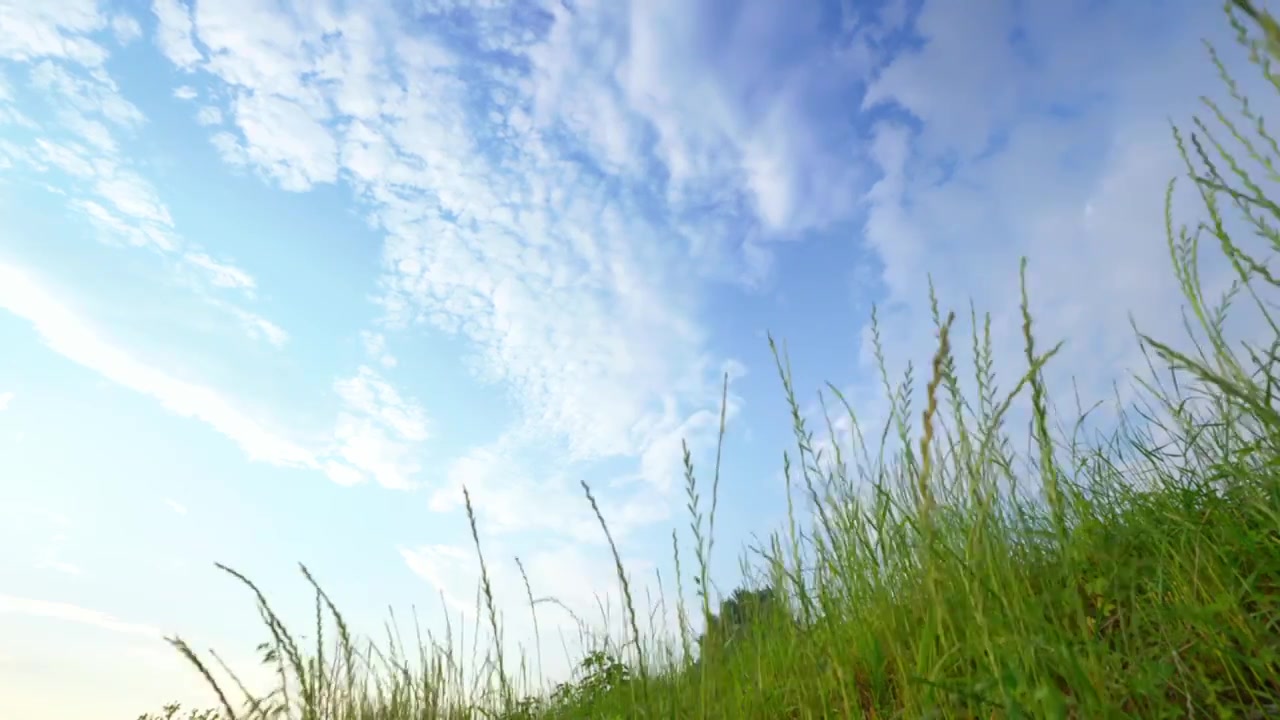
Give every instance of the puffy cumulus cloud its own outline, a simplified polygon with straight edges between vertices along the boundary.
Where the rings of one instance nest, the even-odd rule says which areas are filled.
[[[56,122],[41,126],[10,107],[14,94],[6,79],[0,99],[0,118],[19,130],[0,150],[7,166],[35,173],[36,182],[51,181],[67,199],[69,208],[78,211],[97,229],[102,240],[158,252],[183,276],[212,291],[227,290],[251,293],[256,283],[247,271],[211,256],[208,252],[183,240],[158,190],[134,168],[122,146],[148,122],[139,108],[123,96],[117,83],[101,65],[106,52],[98,42],[103,33],[112,32],[120,43],[130,39],[138,24],[127,15],[104,16],[96,3],[59,2],[0,5],[0,16],[8,27],[28,28],[32,34],[21,44],[10,38],[0,42],[0,59],[23,63],[32,107],[43,104]],[[278,345],[284,332],[241,306],[210,296],[211,303],[236,315],[250,333]],[[195,97],[195,90],[184,86],[173,93],[180,98]]]

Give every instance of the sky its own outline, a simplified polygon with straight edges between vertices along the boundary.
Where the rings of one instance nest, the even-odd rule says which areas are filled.
[[[209,706],[213,698],[161,638],[174,632],[246,669],[264,635],[248,591],[212,565],[221,561],[257,581],[285,617],[305,626],[312,601],[296,563],[305,563],[359,630],[378,635],[389,606],[434,630],[473,628],[478,565],[462,498],[467,488],[509,647],[536,648],[517,556],[537,597],[552,596],[604,626],[595,598],[618,596],[612,555],[579,483],[590,484],[644,609],[662,592],[673,604],[672,529],[692,561],[680,442],[687,439],[707,501],[725,375],[731,379],[712,575],[726,594],[738,580],[738,548],[786,519],[782,454],[791,441],[788,413],[766,335],[785,341],[805,412],[814,415],[817,391],[830,380],[872,424],[886,413],[867,323],[876,304],[890,372],[926,363],[934,348],[926,280],[931,276],[944,307],[992,312],[998,367],[1019,372],[1018,261],[1025,254],[1041,346],[1068,340],[1049,377],[1100,401],[1140,358],[1128,318],[1158,337],[1179,338],[1178,295],[1162,234],[1164,185],[1181,170],[1169,130],[1221,89],[1200,41],[1209,37],[1235,68],[1244,68],[1217,3],[1179,2],[576,0],[153,0],[0,0],[0,434],[0,717],[135,716],[173,699]],[[576,645],[567,615],[539,606],[543,674],[562,677]],[[1196,211],[1185,186],[1175,194],[1179,215]]]

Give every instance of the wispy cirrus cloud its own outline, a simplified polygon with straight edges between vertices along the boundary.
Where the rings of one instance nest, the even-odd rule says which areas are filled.
[[[403,489],[411,486],[410,477],[419,467],[415,459],[429,432],[425,411],[417,402],[404,398],[375,371],[362,367],[355,376],[338,381],[334,388],[342,403],[334,431],[322,440],[301,441],[271,427],[239,407],[236,401],[212,387],[184,379],[138,357],[103,334],[28,270],[0,262],[0,308],[30,323],[39,338],[53,351],[117,384],[153,398],[171,412],[203,422],[238,445],[250,459],[279,467],[317,470],[344,484],[354,484],[372,478],[384,486]]]
[[[20,122],[26,115],[8,118],[27,134],[25,148],[15,144],[4,153],[8,164],[47,179],[52,171],[70,176],[73,195],[69,204],[98,229],[101,239],[155,251],[214,291],[229,290],[251,291],[255,282],[250,274],[183,240],[158,192],[130,163],[120,147],[148,122],[137,106],[125,98],[115,80],[101,67],[111,39],[124,45],[136,39],[141,30],[134,18],[124,14],[110,15],[94,0],[60,0],[31,7],[8,5],[1,9],[8,28],[14,28],[23,37],[0,40],[0,60],[25,62],[27,88],[36,96],[44,99],[53,123]],[[263,329],[274,324],[244,308],[221,300],[222,307],[232,307],[252,333],[262,334],[275,345],[281,333],[262,333]],[[11,105],[14,99],[11,91],[0,95],[0,105]]]
[[[242,267],[184,239],[160,192],[122,150],[148,121],[101,65],[112,43],[131,39],[128,16],[107,14],[96,2],[68,3],[56,14],[40,8],[5,7],[16,25],[32,29],[24,44],[1,48],[0,60],[24,62],[13,67],[26,79],[24,90],[50,111],[52,122],[26,128],[31,133],[0,147],[11,164],[59,188],[73,210],[79,211],[96,229],[103,242],[149,251],[165,259],[174,280],[190,284],[209,306],[234,318],[247,335],[281,349],[291,336],[279,325],[245,306],[257,297],[258,280]],[[3,271],[14,281],[4,289],[4,307],[29,321],[50,348],[115,382],[155,398],[173,412],[202,421],[240,446],[251,459],[282,467],[315,469],[347,484],[372,479],[391,487],[410,488],[425,434],[422,407],[398,394],[371,370],[336,385],[342,407],[331,430],[303,441],[252,416],[232,398],[209,386],[179,379],[173,370],[149,363],[106,335],[27,269],[5,264]],[[190,47],[190,33],[166,33],[168,19],[185,17],[185,7],[178,3],[156,5],[161,31],[158,40],[172,57],[196,62],[201,54]],[[172,93],[180,99],[196,99],[198,90],[185,84]],[[203,122],[214,122],[220,109],[207,106],[202,112]],[[16,102],[16,95],[6,87],[0,101]],[[376,391],[371,399],[352,394],[362,388]]]
[[[50,57],[64,58],[89,67],[97,67],[107,58],[108,52],[100,43],[89,37],[107,27],[109,18],[99,10],[98,3],[84,0],[56,0],[36,5],[8,3],[0,8],[0,19],[8,30],[0,41],[0,56],[20,61],[29,61]]]
[[[211,388],[179,378],[136,357],[105,337],[27,270],[0,262],[0,307],[29,323],[43,343],[64,357],[122,386],[154,398],[172,412],[204,422],[239,445],[250,458],[285,467],[319,467],[314,454],[300,445],[269,430]]]
[[[14,614],[30,617],[51,619],[84,625],[116,633],[139,636],[158,640],[163,637],[163,632],[151,625],[123,620],[107,613],[63,602],[3,594],[0,594],[0,614]]]

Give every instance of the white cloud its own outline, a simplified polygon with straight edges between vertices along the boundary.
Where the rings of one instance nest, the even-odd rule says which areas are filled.
[[[577,482],[561,471],[539,476],[535,474],[540,468],[524,461],[523,448],[510,438],[504,438],[491,446],[471,449],[450,464],[443,484],[432,492],[429,507],[436,512],[457,512],[463,505],[463,487],[471,494],[480,525],[489,533],[504,534],[534,531],[549,531],[585,542],[600,542],[599,529]],[[621,535],[631,528],[617,527]]]
[[[113,132],[133,133],[147,121],[139,109],[123,97],[114,81],[100,68],[81,73],[70,67],[41,61],[31,71],[32,86],[45,92],[45,99],[55,108],[62,128],[82,138],[88,144],[37,136],[30,150],[6,154],[41,172],[59,169],[81,183],[64,184],[60,191],[69,196],[69,207],[82,213],[99,230],[101,239],[156,251],[168,256],[210,289],[239,291],[251,297],[256,283],[246,270],[211,257],[207,252],[188,246],[177,232],[172,217],[158,190],[130,166]],[[287,339],[287,334],[276,324],[258,314],[207,294],[209,301],[237,316],[248,334],[280,347]],[[194,89],[183,87],[174,92],[179,96],[194,96]]]
[[[277,348],[281,348],[289,341],[289,334],[280,326],[261,316],[232,306],[227,306],[240,320],[250,336],[264,341]]]
[[[0,103],[0,124],[32,130],[39,130],[39,124],[12,106],[7,106]],[[7,148],[0,148],[0,162],[6,162],[9,160],[5,156],[11,155]]]
[[[55,143],[39,137],[28,156],[36,164],[46,163],[79,179],[88,179],[93,177],[97,171],[87,149],[77,143]]]
[[[354,484],[370,476],[383,487],[405,489],[415,486],[413,476],[420,468],[417,458],[420,446],[430,437],[428,423],[424,409],[415,401],[402,397],[395,388],[370,367],[362,366],[353,377],[343,379],[335,383],[335,391],[343,403],[334,434],[334,446],[330,453],[341,462],[332,462],[326,466],[326,472],[332,481],[345,485]]]
[[[813,121],[840,91],[800,72],[817,63],[827,78],[866,72],[866,58],[816,42],[812,13],[746,8],[724,25],[695,21],[679,3],[581,4],[571,13],[559,10],[545,39],[516,26],[503,8],[454,8],[474,14],[481,46],[527,57],[533,72],[522,78],[507,65],[460,59],[430,32],[407,33],[389,9],[298,7],[287,11],[258,2],[197,3],[193,33],[210,52],[206,69],[224,83],[217,94],[234,98],[223,114],[230,127],[210,137],[228,164],[251,167],[290,191],[346,179],[386,235],[381,297],[390,333],[404,324],[425,323],[468,340],[479,377],[503,384],[519,404],[519,423],[507,433],[522,440],[473,449],[448,470],[449,482],[432,499],[438,510],[455,507],[461,482],[490,477],[494,466],[521,470],[488,483],[483,513],[512,530],[583,504],[574,483],[563,482],[564,460],[528,463],[545,446],[563,440],[570,463],[626,457],[648,488],[601,488],[628,527],[662,518],[678,469],[678,439],[685,433],[714,434],[706,412],[718,403],[718,373],[698,318],[701,280],[759,278],[768,268],[767,239],[813,228],[848,212],[861,175],[854,164],[856,136],[845,124]],[[345,456],[329,475],[349,484],[375,456],[411,462],[377,423],[352,417],[339,424]],[[711,63],[698,48],[721,31],[727,56]],[[364,336],[368,357],[390,367],[383,337]],[[744,87],[732,68],[736,62],[767,75],[757,87]],[[765,74],[765,57],[788,55],[788,70]],[[648,176],[655,166],[673,179],[654,190]],[[535,501],[546,513],[518,512]],[[655,131],[658,155],[647,155]]]
[[[203,55],[194,43],[190,10],[179,0],[153,0],[152,9],[157,21],[156,42],[163,54],[180,69],[191,70],[203,60]]]
[[[252,290],[257,286],[253,277],[243,270],[233,265],[215,260],[207,254],[202,252],[188,251],[183,258],[190,264],[205,271],[209,280],[215,287],[244,290]]]
[[[197,90],[190,86],[184,85],[176,88],[173,92],[173,96],[177,99],[187,101],[195,99],[198,95]]]
[[[7,410],[11,404],[15,396],[14,392],[10,391],[3,392],[0,392],[0,411]]]
[[[107,340],[25,271],[11,265],[0,263],[0,307],[29,322],[44,343],[56,352],[122,386],[152,397],[173,413],[202,421],[240,446],[250,459],[286,467],[318,468],[319,464],[312,453],[294,442],[272,432],[260,423],[241,411],[215,390],[179,379],[134,357]]]
[[[0,26],[6,29],[0,36],[0,57],[18,61],[30,61],[42,58],[64,58],[88,66],[98,66],[107,58],[107,52],[102,46],[85,36],[102,29],[107,23],[106,17],[100,13],[97,0],[50,0],[36,3],[6,2],[0,5]]]
[[[117,145],[115,140],[107,126],[98,121],[77,113],[62,112],[60,119],[63,126],[68,130],[78,136],[103,153],[109,154],[117,152]]]
[[[568,537],[579,543],[598,544],[605,540],[580,484],[583,477],[598,478],[602,474],[563,462],[536,432],[509,432],[488,445],[472,448],[452,460],[442,481],[431,494],[429,507],[438,513],[456,512],[463,506],[463,488],[470,493],[478,520],[488,533],[504,536],[538,531]],[[713,448],[719,413],[708,409],[693,413],[686,421],[678,422],[673,414],[647,418],[642,424],[641,452],[634,458],[635,472],[606,475],[594,483],[593,492],[616,540],[625,540],[638,530],[668,518],[672,491],[678,487],[683,474],[681,440],[688,439],[693,453],[701,453]],[[727,418],[731,420],[737,413],[739,400],[731,395]]]
[[[367,331],[361,331],[361,340],[366,354],[385,368],[394,368],[398,363],[396,357],[390,353],[386,346],[386,339],[384,334]]]
[[[846,216],[862,178],[856,163],[856,138],[848,126],[829,122],[836,98],[856,85],[870,68],[819,32],[824,26],[818,5],[795,6],[773,3],[746,4],[727,14],[691,12],[686,2],[662,1],[631,4],[625,27],[630,52],[614,66],[605,61],[591,80],[609,86],[614,75],[631,108],[659,134],[655,152],[670,174],[670,199],[679,206],[702,208],[728,202],[736,195],[746,200],[764,233],[787,234]],[[714,60],[706,57],[707,46],[717,47]],[[748,258],[730,256],[736,265],[746,263]],[[729,242],[729,236],[716,239],[716,246]],[[711,231],[719,223],[698,223]],[[737,232],[732,228],[719,228],[721,234]]]
[[[985,3],[979,7],[952,0],[929,0],[923,4],[915,23],[916,31],[925,38],[926,49],[918,53],[907,52],[893,60],[868,88],[862,103],[863,110],[890,100],[908,110],[925,124],[927,139],[938,144],[926,150],[936,152],[952,148],[969,158],[985,149],[992,126],[1015,113],[1020,95],[1026,92],[1033,81],[1031,69],[1014,57],[1014,50],[1008,42],[973,42],[974,38],[987,35],[994,28],[1012,27],[1015,20],[1013,4],[1007,3]],[[974,97],[983,97],[983,102],[973,102]]]
[[[332,453],[344,462],[326,465],[326,471],[330,479],[339,484],[348,485],[371,477],[382,486],[393,489],[410,489],[416,486],[411,476],[420,469],[420,465],[413,459],[410,446],[395,438],[387,428],[377,423],[373,418],[341,414],[334,433],[335,447]]]
[[[352,486],[363,484],[367,479],[366,475],[360,470],[343,462],[333,461],[325,462],[324,471],[327,477],[333,482],[342,486]]]
[[[80,210],[101,233],[102,239],[118,239],[136,247],[153,247],[162,251],[169,251],[175,249],[175,243],[171,234],[162,227],[152,226],[141,226],[129,222],[118,214],[100,204],[92,200],[73,200],[68,205],[73,209]]]
[[[223,124],[223,116],[221,110],[214,106],[203,106],[197,112],[196,119],[197,123],[203,126],[210,126]]]
[[[0,594],[0,614],[14,614],[29,617],[51,619],[85,625],[117,633],[140,636],[160,640],[164,635],[159,629],[149,625],[125,621],[103,612],[67,603]]]
[[[179,515],[186,515],[188,511],[187,507],[183,504],[173,499],[165,499],[165,504],[175,513]]]
[[[886,295],[880,309],[889,370],[900,372],[911,359],[919,368],[935,349],[924,277],[931,271],[942,303],[966,319],[956,327],[968,337],[967,302],[992,312],[997,374],[1007,382],[1026,370],[1018,311],[1018,257],[1029,256],[1028,285],[1039,350],[1067,341],[1045,374],[1066,417],[1073,413],[1072,382],[1077,382],[1085,406],[1112,399],[1112,382],[1144,366],[1127,312],[1152,335],[1176,342],[1184,337],[1177,308],[1184,304],[1172,273],[1164,235],[1163,200],[1167,180],[1185,173],[1168,130],[1168,118],[1185,124],[1200,95],[1220,87],[1197,39],[1204,28],[1218,28],[1211,37],[1221,51],[1234,54],[1218,6],[1180,9],[1155,28],[1137,6],[1116,5],[1085,13],[1083,3],[1021,6],[1020,17],[988,6],[975,14],[962,3],[928,0],[918,20],[929,42],[892,62],[868,92],[868,101],[891,103],[922,121],[916,132],[890,119],[877,123],[871,153],[883,176],[866,197],[865,241],[882,265]],[[1184,182],[1174,200],[1174,220],[1179,223],[1201,212],[1193,190]],[[1010,40],[1016,22],[1038,53],[1032,67]],[[1221,287],[1223,264],[1206,252],[1204,273],[1206,287]],[[883,400],[858,403],[867,416],[884,417]],[[854,383],[860,398],[879,398],[875,382]],[[872,369],[869,333],[864,332],[863,361]],[[968,352],[961,352],[959,374],[969,375]],[[1083,37],[1090,37],[1091,53],[1078,53]],[[1268,108],[1273,94],[1263,90],[1257,96]]]
[[[337,382],[335,389],[350,411],[375,418],[398,436],[411,441],[422,441],[428,437],[428,428],[424,413],[419,406],[400,397],[397,391],[369,367],[361,367],[356,376]]]
[[[111,29],[117,41],[123,45],[128,45],[142,36],[142,29],[136,19],[129,15],[123,14],[118,14],[111,18]]]
[[[212,141],[230,163],[249,166],[290,191],[345,179],[386,236],[380,285],[390,333],[400,324],[424,323],[468,340],[479,377],[504,384],[519,403],[521,422],[499,441],[458,458],[432,502],[440,510],[455,508],[462,483],[474,488],[488,521],[511,532],[534,528],[586,535],[589,520],[556,511],[583,505],[562,464],[525,462],[543,446],[562,439],[576,462],[626,457],[646,483],[616,509],[631,527],[657,517],[677,475],[678,438],[711,436],[719,377],[699,315],[703,280],[757,278],[769,268],[765,243],[867,210],[866,243],[881,262],[895,327],[917,328],[917,336],[889,335],[891,367],[932,350],[922,280],[933,269],[945,302],[1008,309],[1016,295],[1016,256],[1032,256],[1033,299],[1050,336],[1093,332],[1084,321],[1111,316],[1069,361],[1100,378],[1133,347],[1122,307],[1166,308],[1173,290],[1153,273],[1135,278],[1132,268],[1163,268],[1158,221],[1160,184],[1176,170],[1161,125],[1170,98],[1187,96],[1188,71],[1179,56],[1124,45],[1138,15],[1126,8],[1105,9],[1105,22],[1087,21],[1071,3],[1012,11],[996,5],[971,13],[961,3],[927,0],[916,22],[926,44],[873,72],[883,50],[869,38],[903,22],[905,3],[877,23],[849,15],[845,44],[816,41],[817,9],[757,4],[705,19],[680,2],[579,3],[572,13],[558,8],[545,38],[514,27],[502,9],[475,9],[482,46],[527,58],[531,74],[458,57],[427,32],[408,34],[389,10],[300,5],[293,14],[273,5],[244,1],[196,4],[156,3],[163,47],[182,69],[202,64],[232,100]],[[334,387],[343,403],[332,454],[318,463],[335,481],[351,484],[369,476],[397,488],[413,484],[427,430],[416,404],[381,392],[386,381],[367,366]],[[158,193],[115,172],[80,209],[122,233],[135,219],[150,229],[136,240],[167,239],[185,253]],[[872,79],[863,107],[896,106],[921,124],[879,122],[867,143],[832,110],[852,93],[847,84]],[[1034,74],[1007,39],[1017,18],[1045,53]],[[118,97],[114,84],[76,85],[45,71],[45,86],[78,97]],[[101,176],[91,152],[81,148],[46,159],[90,179]],[[1018,352],[1015,318],[1001,317],[999,342],[1010,365]],[[363,335],[370,363],[393,368],[383,336]],[[204,266],[210,284],[247,290],[243,277]],[[108,125],[135,130],[142,120],[118,102]],[[870,182],[857,162],[865,158],[882,176],[857,207],[851,199]],[[1070,119],[1048,112],[1061,97],[1082,109]],[[1121,188],[1150,187],[1149,202],[1120,196]],[[1095,31],[1099,51],[1081,55],[1082,38]],[[101,133],[86,125],[80,134],[103,148]],[[86,116],[92,103],[68,100]],[[1115,112],[1089,104],[1100,95]]]
[[[212,388],[181,380],[132,356],[103,337],[25,271],[0,262],[0,307],[29,322],[43,341],[52,350],[122,386],[154,398],[173,413],[201,421],[237,444],[250,460],[283,467],[319,470],[338,484],[353,485],[370,478],[386,488],[412,489],[422,444],[430,437],[426,413],[418,402],[404,397],[388,382],[369,367],[361,367],[354,376],[337,381],[334,390],[342,404],[332,436],[323,447],[310,448],[269,429]]]
[[[160,200],[152,186],[138,174],[128,171],[122,171],[111,177],[100,177],[94,184],[97,195],[112,203],[122,214],[146,225],[168,229],[173,228],[173,222],[166,207]],[[224,268],[216,267],[215,276],[225,276],[226,272]],[[168,247],[163,249],[172,250],[177,248]]]
[[[115,82],[102,71],[94,70],[84,73],[77,73],[60,64],[42,60],[31,69],[30,78],[32,86],[46,92],[60,103],[63,108],[76,110],[89,115],[97,115],[124,130],[134,130],[145,123],[145,117],[139,109],[121,95]]]
[[[322,469],[335,481],[348,482],[368,474],[387,486],[407,487],[418,466],[411,458],[412,447],[426,437],[420,408],[394,394],[386,384],[364,374],[343,387],[354,404],[340,415],[333,439],[336,457],[320,460],[317,453],[262,428],[211,389],[183,382],[130,356],[104,340],[17,269],[4,268],[16,281],[5,286],[4,307],[29,320],[53,349],[123,385],[152,396],[177,413],[199,418],[238,443],[252,459],[283,465]],[[32,71],[33,84],[63,105],[68,126],[94,142],[97,152],[81,145],[37,137],[33,152],[9,155],[29,159],[37,169],[56,168],[86,182],[93,194],[71,199],[70,206],[81,211],[109,237],[169,254],[200,276],[212,288],[250,293],[257,287],[253,277],[242,269],[186,245],[176,232],[172,217],[153,185],[126,167],[106,126],[91,119],[96,113],[118,128],[133,129],[145,121],[138,109],[121,97],[115,84],[103,73],[80,75],[46,63]],[[212,296],[210,302],[237,317],[248,333],[280,348],[289,335],[273,321]],[[353,394],[362,388],[374,392],[373,401],[384,404],[374,408]],[[179,89],[178,96],[194,95],[193,91]]]
[[[429,545],[412,549],[400,548],[402,558],[412,571],[437,588],[452,609],[464,613],[471,614],[475,606],[471,600],[479,579],[478,566],[474,552],[458,546],[442,545]]]
[[[244,143],[236,148],[236,154],[243,153],[246,161],[258,167],[287,190],[303,191],[318,183],[330,183],[337,179],[338,167],[336,142],[320,119],[313,117],[299,104],[285,98],[256,94],[239,96],[233,107],[237,127],[244,136]]]
[[[477,350],[476,368],[483,378],[504,382],[521,404],[523,423],[548,439],[565,439],[573,457],[587,460],[617,455],[638,457],[658,433],[642,430],[661,418],[669,432],[716,394],[703,354],[703,333],[693,318],[692,273],[678,259],[687,240],[681,232],[629,211],[630,195],[615,199],[589,169],[566,159],[569,150],[543,141],[519,115],[526,88],[496,68],[482,79],[496,111],[508,107],[511,120],[490,130],[468,119],[479,77],[466,83],[452,74],[455,60],[426,34],[406,35],[387,14],[352,10],[340,15],[313,8],[296,17],[261,5],[199,4],[195,16],[195,33],[213,52],[208,68],[225,82],[235,98],[228,118],[238,132],[216,134],[213,140],[230,163],[253,166],[291,191],[336,180],[345,168],[358,194],[372,202],[375,220],[386,230],[384,304],[393,321],[422,320],[468,338]],[[350,449],[383,447],[383,437],[365,422],[348,421],[341,427]],[[628,161],[626,138],[600,139],[619,165]],[[332,106],[354,117],[340,129],[330,122]],[[494,37],[516,38],[497,18]]]

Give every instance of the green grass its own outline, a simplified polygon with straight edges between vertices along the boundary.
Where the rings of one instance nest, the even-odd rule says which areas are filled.
[[[411,653],[395,637],[382,647],[353,640],[339,612],[307,573],[316,594],[315,644],[302,648],[249,580],[224,567],[253,592],[271,640],[258,649],[280,680],[267,697],[251,698],[213,655],[202,659],[177,637],[170,641],[209,682],[217,708],[191,718],[386,720],[445,718],[1101,718],[1280,718],[1280,372],[1276,368],[1280,331],[1270,313],[1277,286],[1264,255],[1280,251],[1280,208],[1268,201],[1262,185],[1280,178],[1273,162],[1280,149],[1211,50],[1244,123],[1205,100],[1217,127],[1196,119],[1191,133],[1173,132],[1206,215],[1194,228],[1165,226],[1170,258],[1185,295],[1188,336],[1176,346],[1136,333],[1150,365],[1135,376],[1139,400],[1121,407],[1115,430],[1086,436],[1086,413],[1065,428],[1050,409],[1042,371],[1057,349],[1041,350],[1023,287],[1024,375],[999,385],[994,377],[989,318],[970,311],[968,337],[933,304],[938,343],[923,388],[914,387],[911,370],[896,384],[879,361],[892,414],[883,428],[865,428],[832,385],[822,404],[849,417],[854,441],[837,443],[831,412],[818,433],[805,424],[784,353],[774,352],[795,428],[796,447],[783,458],[789,491],[814,509],[812,523],[792,509],[788,527],[745,552],[747,588],[722,601],[710,590],[707,569],[719,490],[719,451],[707,503],[685,450],[693,558],[673,540],[674,559],[692,581],[697,607],[677,603],[683,631],[664,637],[637,610],[620,560],[625,637],[593,645],[572,682],[536,694],[525,659],[504,658],[496,645],[478,677],[469,677],[448,644],[418,637]],[[1252,59],[1278,91],[1269,56],[1280,46],[1280,27],[1242,0],[1232,0],[1225,9]],[[1228,260],[1236,281],[1221,298],[1205,298],[1198,273],[1202,241]],[[1225,331],[1227,316],[1244,308],[1271,330],[1265,346],[1233,341]],[[493,637],[502,635],[481,553],[483,619]],[[1260,239],[1261,252],[1246,251],[1225,228],[1236,222]],[[955,351],[964,344],[973,357],[973,377],[957,378]],[[1030,408],[1024,434],[1014,432],[1010,418],[1020,403]],[[692,617],[706,618],[706,635],[695,638],[687,627]],[[608,524],[584,485],[608,542]],[[675,595],[685,596],[681,569]],[[1256,40],[1243,22],[1262,28]]]

